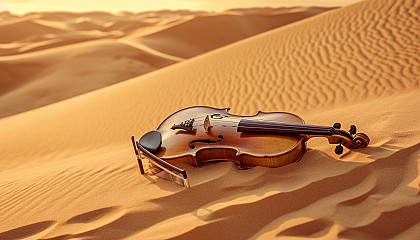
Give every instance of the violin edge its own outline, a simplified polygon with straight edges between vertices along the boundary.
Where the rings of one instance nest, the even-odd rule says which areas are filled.
[[[205,108],[217,110],[223,110],[228,114],[232,116],[239,117],[254,117],[259,115],[260,114],[280,113],[283,113],[292,115],[298,118],[302,121],[302,124],[306,124],[303,118],[302,118],[298,115],[294,113],[283,111],[277,111],[269,112],[258,110],[257,111],[255,114],[251,115],[245,115],[233,114],[229,112],[232,109],[229,107],[221,108],[213,107],[202,105],[194,105],[192,106],[186,107],[178,110],[169,115],[162,121],[161,122],[156,129],[157,130],[164,124],[166,120],[170,118],[174,115],[185,110],[187,110],[193,108],[197,108],[197,107],[201,108]]]

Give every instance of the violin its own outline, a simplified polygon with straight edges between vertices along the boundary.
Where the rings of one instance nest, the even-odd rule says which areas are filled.
[[[141,159],[148,158],[151,165],[159,168],[182,180],[185,187],[189,187],[188,177],[185,170],[177,167],[178,163],[185,163],[198,167],[209,161],[216,161],[227,160],[235,162],[242,168],[259,166],[278,167],[298,161],[307,149],[306,142],[313,137],[326,137],[330,144],[336,144],[335,153],[342,154],[343,146],[349,149],[366,148],[370,142],[369,137],[363,133],[356,133],[356,127],[352,124],[349,131],[341,130],[341,123],[335,123],[332,127],[309,125],[305,124],[304,120],[295,114],[284,112],[264,112],[258,111],[254,116],[245,116],[230,114],[228,108],[221,109],[204,106],[196,106],[179,110],[168,117],[159,125],[157,129],[146,133],[137,141],[133,135],[131,138],[141,173],[145,174]]]

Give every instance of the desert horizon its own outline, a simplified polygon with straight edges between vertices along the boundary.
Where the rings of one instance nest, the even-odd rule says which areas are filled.
[[[48,0],[2,0],[0,3],[0,12],[5,11],[9,11],[16,14],[22,15],[30,12],[49,11],[83,12],[90,11],[102,11],[111,13],[126,12],[141,12],[148,11],[171,10],[214,11],[219,12],[237,8],[254,8],[269,7],[273,8],[286,7],[312,7],[316,6],[323,7],[337,7],[346,6],[362,0],[319,0],[315,2],[307,0],[296,0],[292,2],[287,1],[269,0],[261,0],[257,2],[250,0],[244,0],[240,2],[232,0],[226,0],[222,1],[216,0],[212,1],[202,0],[195,1],[181,0],[161,0],[153,2],[122,0],[117,2],[113,1],[100,1],[102,2],[74,0],[66,2],[52,2]]]
[[[187,10],[152,9],[112,12],[117,3],[106,1],[102,9],[90,2],[73,11],[67,4],[46,7],[50,1],[0,1],[0,85],[0,239],[382,239],[416,239],[420,232],[420,124],[419,118],[420,58],[420,3],[416,1],[298,1],[294,7],[281,2],[264,1],[256,7],[251,0],[239,5],[234,1],[223,2],[198,1],[194,3],[181,0],[171,3]],[[161,135],[158,147],[156,137],[139,143],[138,152],[142,147],[188,174],[189,189],[181,186],[143,159],[144,174],[141,174],[130,137],[140,138],[153,129]],[[260,124],[278,128],[276,133],[262,131],[238,133],[240,124],[251,129]],[[368,147],[357,145],[362,132],[370,139]],[[174,126],[182,121],[171,119],[178,115],[191,124]],[[214,113],[230,107],[226,116]],[[293,150],[280,150],[288,144],[293,145]],[[178,143],[187,136],[192,137],[183,144]],[[244,142],[253,147],[243,149]],[[207,106],[206,110],[193,106]]]

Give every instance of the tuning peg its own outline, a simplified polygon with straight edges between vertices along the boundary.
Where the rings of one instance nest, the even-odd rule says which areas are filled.
[[[355,125],[351,125],[350,128],[349,133],[352,135],[356,134],[356,126]]]
[[[335,151],[336,155],[337,153],[338,155],[343,153],[343,148],[341,144],[340,142],[340,144],[336,146]]]
[[[339,123],[334,123],[333,128],[338,129],[342,128],[341,127],[341,124]]]
[[[340,138],[338,142],[340,143],[336,146],[335,151],[335,153],[338,154],[342,154],[343,152],[343,148],[341,144],[342,140]]]

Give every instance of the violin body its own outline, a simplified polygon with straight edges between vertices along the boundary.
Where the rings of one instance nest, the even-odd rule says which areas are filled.
[[[146,133],[137,141],[133,135],[131,138],[141,173],[145,173],[140,159],[147,157],[152,168],[159,168],[184,181],[184,186],[189,187],[186,171],[175,166],[180,163],[186,163],[198,167],[209,161],[233,161],[243,168],[256,166],[279,167],[299,160],[306,150],[306,141],[313,137],[326,137],[330,144],[337,144],[335,152],[340,155],[343,151],[343,146],[350,149],[364,148],[368,145],[370,140],[365,133],[356,133],[356,127],[352,124],[349,131],[340,130],[342,124],[336,123],[332,127],[309,125],[305,124],[302,118],[294,114],[285,112],[264,112],[258,111],[255,115],[249,116],[234,115],[228,112],[229,108],[220,109],[203,106],[197,106],[179,110],[168,117],[159,125],[157,129]]]
[[[216,161],[225,160],[234,161],[242,167],[252,167],[256,166],[277,167],[299,160],[302,156],[305,149],[305,145],[306,141],[305,137],[297,135],[282,135],[241,132],[237,132],[238,119],[255,119],[267,121],[283,122],[301,124],[305,123],[299,116],[289,113],[281,112],[269,113],[259,112],[253,116],[239,116],[228,113],[228,109],[219,109],[207,107],[193,107],[181,110],[171,115],[161,123],[157,129],[162,135],[162,147],[154,154],[164,160],[172,164],[185,163],[198,167],[209,161]],[[209,116],[211,126],[206,133],[202,122],[198,121],[194,121],[194,128],[192,132],[186,131],[182,129],[172,130],[173,124],[182,122],[196,116]],[[189,143],[196,140],[207,140],[219,142],[206,143],[204,142],[195,142],[192,149]],[[222,139],[218,138],[222,135]]]

